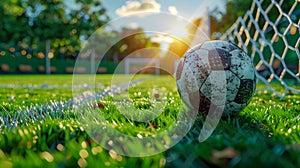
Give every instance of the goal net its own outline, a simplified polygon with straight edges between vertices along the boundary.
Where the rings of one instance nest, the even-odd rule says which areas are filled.
[[[266,84],[268,90],[281,97],[284,98],[289,92],[300,93],[300,55],[299,51],[300,45],[300,19],[300,0],[253,0],[251,7],[243,17],[239,17],[236,21],[221,38],[221,39],[233,42],[249,53],[255,65],[257,78],[261,81]],[[273,83],[280,83],[281,87],[278,87],[278,84]]]

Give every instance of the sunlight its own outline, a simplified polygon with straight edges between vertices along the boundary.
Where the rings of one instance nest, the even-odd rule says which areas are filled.
[[[186,25],[182,26],[182,25],[180,26],[175,26],[171,29],[168,31],[166,32],[170,33],[170,35],[175,37],[176,38],[182,38],[187,37],[188,33],[187,35]]]
[[[157,34],[152,37],[151,38],[152,41],[160,44],[160,46],[161,52],[160,57],[163,57],[168,50],[170,43],[172,43],[174,40],[175,39],[171,37],[171,36],[163,34]]]
[[[156,34],[151,38],[153,42],[162,43],[170,43],[174,41],[174,39],[168,35],[160,34]]]

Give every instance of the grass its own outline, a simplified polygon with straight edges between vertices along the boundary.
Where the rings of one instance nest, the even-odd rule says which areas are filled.
[[[44,117],[35,119],[30,118],[12,117],[24,109],[36,106],[45,106],[50,100],[55,108],[59,102],[63,103],[72,98],[72,76],[66,75],[45,76],[41,75],[1,76],[0,91],[0,115],[2,119],[8,118],[12,121],[17,120],[24,120],[11,129],[1,125],[0,130],[0,167],[87,167],[213,167],[251,167],[255,166],[262,167],[300,167],[300,95],[290,93],[283,101],[268,92],[257,92],[248,106],[237,116],[221,120],[211,136],[205,142],[199,143],[197,138],[202,127],[204,118],[199,116],[189,132],[180,142],[168,150],[152,156],[138,157],[131,157],[119,155],[111,150],[107,150],[92,139],[89,134],[76,115],[68,108],[61,111],[61,115],[54,113],[55,109],[51,109],[46,112],[38,113]],[[108,125],[113,127],[125,134],[143,138],[157,134],[173,125],[180,114],[181,99],[177,93],[174,78],[164,76],[151,78],[127,91],[132,99],[133,109],[123,111],[127,114],[122,114],[117,110],[118,102],[125,107],[129,106],[128,102],[122,102],[123,93],[106,97],[93,103],[91,110],[105,117]],[[138,122],[133,120],[135,109],[143,111],[142,115],[146,115],[148,109],[157,107],[164,106],[162,113],[156,114],[158,118],[145,122]],[[96,91],[100,91],[109,86],[112,75],[100,75],[96,77],[97,87]],[[130,79],[128,76],[118,75],[116,83],[122,83],[122,81]],[[136,148],[142,150],[143,146],[134,143]],[[263,88],[263,84],[259,84],[257,88]],[[145,76],[136,76],[140,78]]]

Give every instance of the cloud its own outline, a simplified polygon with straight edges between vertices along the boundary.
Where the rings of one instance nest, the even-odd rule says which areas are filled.
[[[151,40],[154,42],[161,43],[170,43],[174,41],[175,40],[171,37],[167,35],[157,34],[152,37],[151,36]]]
[[[126,4],[116,10],[116,14],[120,16],[126,16],[134,14],[138,14],[138,13],[142,14],[144,12],[153,12],[157,13],[160,12],[161,5],[154,0],[144,0],[140,2],[138,1],[127,1]]]
[[[178,14],[177,8],[174,6],[170,6],[169,5],[168,10],[171,14],[176,15]]]
[[[135,22],[131,22],[128,24],[129,28],[133,29],[137,29],[140,25],[137,23]]]

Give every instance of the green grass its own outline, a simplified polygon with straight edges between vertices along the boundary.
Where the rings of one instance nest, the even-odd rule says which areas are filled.
[[[290,93],[285,99],[281,100],[270,93],[258,92],[253,98],[250,104],[237,116],[221,120],[213,133],[205,142],[199,143],[197,139],[205,118],[199,116],[188,134],[177,144],[168,150],[157,155],[144,157],[130,157],[118,155],[105,149],[94,141],[87,133],[75,114],[69,109],[62,111],[63,115],[47,114],[44,120],[33,121],[29,118],[15,118],[19,120],[25,120],[13,128],[0,127],[0,167],[87,167],[209,167],[213,166],[220,167],[300,167],[300,95]],[[107,119],[107,125],[113,126],[121,132],[128,135],[145,137],[160,133],[172,125],[180,113],[181,100],[177,93],[174,79],[167,76],[161,76],[148,79],[147,81],[128,90],[129,95],[133,100],[132,104],[135,108],[146,111],[154,106],[165,105],[163,112],[156,118],[147,122],[136,122],[129,116],[136,111],[129,111],[125,117],[117,110],[115,102],[122,101],[122,94],[108,97],[94,102],[100,104],[104,107],[92,109]],[[11,117],[22,109],[38,104],[42,106],[50,101],[57,102],[63,102],[72,98],[72,75],[45,76],[41,75],[0,76],[0,86],[13,86],[9,88],[0,88],[0,113],[3,118]],[[111,84],[112,75],[98,75],[95,81],[103,86],[95,91],[101,91]],[[122,81],[130,79],[128,76],[118,75],[116,83],[122,83]],[[265,88],[260,83],[257,88]],[[156,93],[159,93],[159,98],[154,98]],[[135,148],[143,148],[137,144]],[[135,78],[145,77],[141,75]]]

